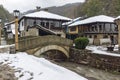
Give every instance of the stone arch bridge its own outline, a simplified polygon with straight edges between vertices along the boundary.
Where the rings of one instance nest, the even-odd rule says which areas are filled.
[[[64,54],[65,54],[68,59],[69,57],[69,49],[71,45],[72,47],[73,41],[68,39],[53,35],[49,35],[47,36],[39,36],[31,38],[20,40],[19,41],[19,50],[17,51],[26,51],[27,53],[32,54],[36,56],[41,56],[39,55],[47,51],[52,50],[56,50],[60,51]]]

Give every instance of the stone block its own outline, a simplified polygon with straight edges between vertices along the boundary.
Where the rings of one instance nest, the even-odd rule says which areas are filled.
[[[16,53],[15,46],[11,46],[10,49],[10,54],[15,54]]]

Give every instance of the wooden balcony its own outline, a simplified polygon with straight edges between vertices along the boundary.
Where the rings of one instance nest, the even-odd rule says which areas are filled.
[[[88,34],[91,33],[96,34],[94,33],[99,34],[97,33],[102,34],[118,34],[118,31],[85,31],[83,32]]]

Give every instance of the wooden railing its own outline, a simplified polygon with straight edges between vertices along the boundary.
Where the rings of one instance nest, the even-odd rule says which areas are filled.
[[[49,35],[47,36],[40,36],[32,38],[30,38],[23,40],[19,40],[19,51],[23,51],[29,49],[31,49],[41,46],[41,47],[47,45],[57,45],[68,46],[72,46],[73,41],[68,39],[53,35]]]
[[[117,31],[84,31],[84,33],[109,33],[112,34],[110,33],[116,34],[119,32]]]

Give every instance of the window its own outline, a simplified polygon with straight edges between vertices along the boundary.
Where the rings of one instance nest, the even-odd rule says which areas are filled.
[[[72,27],[71,26],[70,31],[76,31],[76,27]]]
[[[51,23],[51,27],[55,27],[54,23]]]
[[[99,30],[102,31],[102,25],[99,25]]]
[[[103,38],[108,38],[108,35],[103,35]]]
[[[90,27],[88,25],[88,32],[90,32]]]
[[[10,27],[12,26],[8,25],[7,28],[7,30],[10,30]]]
[[[46,27],[49,27],[49,22],[46,22]]]
[[[115,25],[115,31],[118,31],[118,27],[119,26]]]
[[[22,26],[24,26],[24,22],[22,20]]]
[[[41,22],[41,26],[43,26],[44,28],[45,24],[44,22],[43,22]]]
[[[94,38],[97,38],[97,35],[94,35]]]
[[[33,22],[33,26],[35,26],[37,24],[36,21],[36,20]]]
[[[94,31],[94,26],[91,27],[92,31]]]
[[[55,24],[55,27],[60,27],[59,24],[60,23],[56,21],[54,24]]]
[[[95,24],[94,29],[95,27],[95,31],[97,31],[97,26]]]
[[[89,34],[89,38],[92,38],[91,34],[90,36]]]
[[[34,20],[30,19],[27,19],[27,25],[33,26],[33,24]]]

